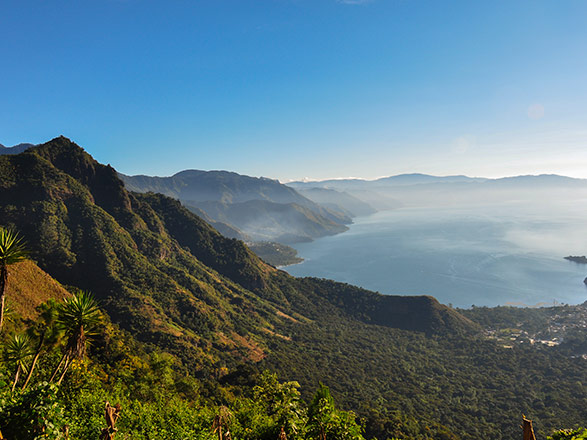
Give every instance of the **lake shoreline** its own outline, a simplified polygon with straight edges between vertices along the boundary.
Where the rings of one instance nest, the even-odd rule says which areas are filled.
[[[318,239],[311,243],[294,244],[295,248],[306,263],[279,267],[292,275],[301,277],[313,276],[356,285],[366,289],[392,295],[431,295],[444,304],[452,304],[456,307],[468,308],[473,305],[492,307],[509,303],[513,306],[560,303],[581,304],[587,299],[584,282],[585,275],[581,265],[569,265],[556,256],[569,250],[587,249],[587,240],[582,240],[583,217],[572,218],[568,225],[551,219],[551,212],[542,212],[533,205],[529,206],[530,214],[525,216],[528,206],[504,204],[488,206],[436,208],[401,208],[390,211],[382,211],[357,219],[347,232]],[[556,229],[569,227],[575,234],[569,234]],[[561,211],[560,215],[567,222],[568,213]]]

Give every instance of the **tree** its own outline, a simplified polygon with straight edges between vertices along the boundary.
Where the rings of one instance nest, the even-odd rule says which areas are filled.
[[[582,440],[587,439],[587,429],[583,428],[572,430],[561,430],[556,432],[551,436],[547,437],[547,440]]]
[[[64,440],[62,429],[66,421],[63,404],[57,393],[56,385],[44,382],[31,387],[23,392],[17,392],[9,399],[4,399],[3,405],[0,409],[0,423],[5,439],[32,440]]]
[[[57,321],[63,330],[67,339],[64,353],[50,380],[51,383],[55,378],[62,367],[62,372],[57,383],[61,383],[73,359],[84,359],[90,338],[95,335],[96,329],[101,322],[102,316],[97,303],[90,292],[80,291],[71,298],[67,300],[60,306]]]
[[[320,384],[308,409],[308,433],[310,438],[321,440],[364,440],[361,427],[356,422],[354,413],[352,411],[346,412],[337,409],[328,387]]]
[[[20,376],[21,372],[26,372],[27,368],[26,365],[26,361],[32,356],[33,352],[31,347],[29,338],[25,335],[14,335],[8,342],[6,346],[6,356],[8,361],[14,362],[16,367],[13,385],[11,391],[14,392]]]
[[[291,439],[301,438],[303,436],[306,414],[302,406],[302,402],[299,390],[299,385],[296,381],[281,383],[278,380],[277,375],[266,370],[259,376],[257,385],[253,388],[254,398],[257,402],[263,402],[267,416],[271,417],[275,425],[272,438],[280,437],[282,434]]]
[[[44,303],[36,308],[40,313],[37,321],[32,321],[27,332],[30,337],[37,341],[37,346],[35,352],[28,374],[22,387],[25,390],[31,379],[39,358],[43,352],[46,352],[57,345],[60,341],[62,336],[62,329],[57,326],[56,323],[59,307],[58,303],[54,300],[50,299],[47,303]]]
[[[23,240],[17,233],[5,228],[0,227],[0,332],[2,329],[4,318],[5,294],[8,278],[8,266],[24,260],[29,256]]]

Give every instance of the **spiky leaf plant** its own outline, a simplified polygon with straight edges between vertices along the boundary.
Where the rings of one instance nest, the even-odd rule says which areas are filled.
[[[59,345],[63,337],[63,331],[61,327],[57,325],[57,319],[60,306],[55,300],[51,299],[49,301],[38,306],[39,317],[34,321],[27,331],[28,336],[36,342],[36,350],[27,376],[22,387],[23,390],[27,388],[39,359],[42,354],[47,352]]]
[[[8,280],[8,266],[24,260],[28,258],[28,253],[23,239],[19,235],[19,234],[9,229],[0,226],[0,332],[2,328],[4,319],[5,292]]]
[[[61,375],[57,384],[61,383],[70,364],[73,359],[84,359],[89,341],[96,333],[97,327],[100,325],[102,317],[98,304],[91,293],[86,291],[80,291],[72,297],[64,302],[60,307],[57,320],[58,325],[63,329],[66,339],[66,344],[64,353],[60,363],[55,370],[52,376],[51,381],[55,378],[59,370],[63,367]]]
[[[12,391],[13,392],[18,382],[21,372],[27,373],[27,362],[33,354],[33,350],[28,336],[24,335],[14,335],[8,342],[6,345],[6,357],[9,362],[13,362],[15,365],[15,374],[13,382]]]

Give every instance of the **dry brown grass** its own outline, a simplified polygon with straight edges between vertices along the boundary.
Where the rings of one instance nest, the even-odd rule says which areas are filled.
[[[285,318],[292,321],[292,322],[297,323],[298,323],[299,325],[300,321],[289,315],[281,311],[277,310],[276,315],[280,317]]]
[[[8,272],[7,300],[12,310],[25,319],[33,319],[37,317],[36,307],[50,299],[54,299],[60,301],[72,295],[49,275],[42,270],[32,261],[24,261],[10,266]]]
[[[217,332],[216,336],[219,342],[227,348],[225,349],[238,351],[238,349],[245,349],[247,353],[245,359],[255,362],[258,362],[266,357],[267,355],[263,349],[248,337],[244,337],[232,331],[228,335],[222,332]]]
[[[291,337],[282,335],[271,330],[267,328],[263,328],[262,330],[271,335],[289,341],[291,341]]]

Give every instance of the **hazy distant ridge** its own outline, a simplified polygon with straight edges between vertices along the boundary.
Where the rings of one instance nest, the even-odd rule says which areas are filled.
[[[119,175],[128,189],[137,192],[155,192],[179,199],[187,207],[198,213],[203,212],[214,222],[222,223],[238,230],[253,240],[280,240],[286,242],[308,241],[322,236],[335,234],[347,230],[346,224],[352,223],[351,215],[346,211],[334,205],[325,207],[300,194],[294,189],[280,183],[279,181],[263,177],[251,177],[227,171],[214,171],[186,170],[169,177],[133,176]],[[239,239],[244,237],[236,235]]]
[[[287,185],[304,193],[313,189],[327,189],[345,192],[369,204],[379,210],[401,207],[425,207],[470,204],[514,201],[519,200],[542,202],[550,197],[555,199],[568,198],[570,191],[573,196],[587,196],[587,180],[551,174],[517,176],[493,179],[462,176],[434,176],[422,174],[403,174],[374,180],[352,179],[335,179],[312,182],[292,182]]]
[[[1,144],[0,145],[0,155],[14,155],[19,154],[28,149],[35,146],[34,144],[26,143],[22,143],[11,147],[7,147]]]
[[[310,181],[298,181],[288,182],[287,185],[293,188],[305,188],[320,187],[324,188],[351,187],[372,187],[386,185],[412,185],[427,184],[450,183],[460,183],[523,182],[572,183],[570,182],[587,184],[587,179],[582,179],[554,174],[524,175],[496,178],[470,177],[465,175],[439,176],[417,173],[402,174],[370,180],[357,178],[345,179],[333,179]]]

